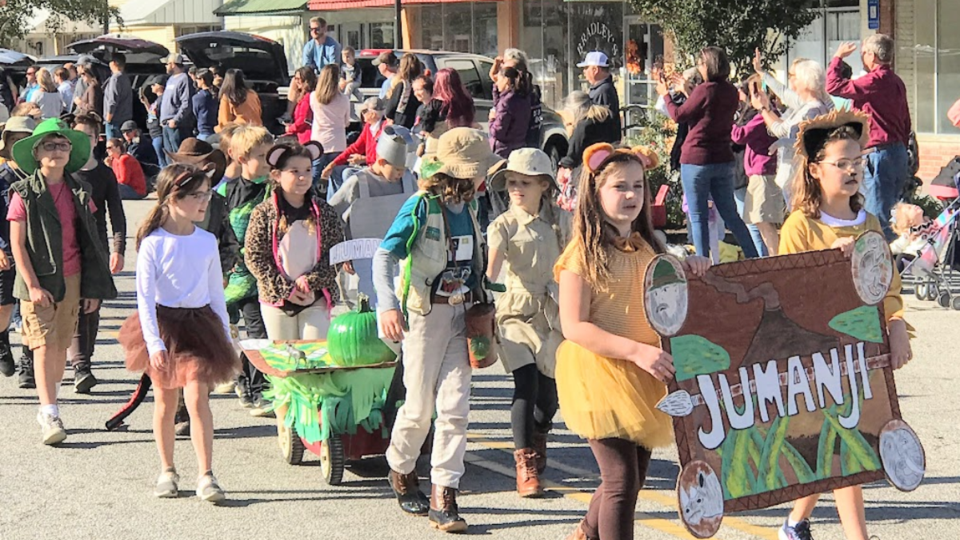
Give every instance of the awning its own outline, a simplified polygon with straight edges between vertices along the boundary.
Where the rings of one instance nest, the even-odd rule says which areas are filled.
[[[301,14],[306,8],[307,4],[307,0],[230,0],[214,11],[215,16],[267,15],[278,15]]]
[[[395,6],[394,0],[309,0],[306,7],[310,11],[336,11],[360,8],[391,8]],[[441,4],[446,3],[467,3],[477,1],[500,1],[498,0],[402,0],[403,5]]]
[[[192,24],[211,25],[220,23],[220,19],[213,14],[214,10],[221,7],[222,0],[133,0],[125,3],[119,7],[120,15],[125,27],[136,26],[158,26]]]

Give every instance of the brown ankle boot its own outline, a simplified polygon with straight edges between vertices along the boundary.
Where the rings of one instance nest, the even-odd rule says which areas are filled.
[[[397,472],[391,469],[388,475],[388,482],[393,490],[401,508],[405,513],[422,516],[427,515],[429,508],[429,502],[424,494],[420,491],[417,473],[415,471],[405,475]]]
[[[457,489],[433,485],[431,493],[429,514],[428,518],[432,527],[444,532],[456,533],[466,531],[467,527],[467,523],[459,514],[458,506],[456,501]]]
[[[546,426],[536,425],[532,436],[532,449],[537,455],[536,463],[537,473],[542,474],[547,466],[547,445],[548,435],[552,425]]]
[[[543,492],[538,475],[536,466],[537,456],[536,452],[530,448],[516,450],[514,453],[516,464],[516,474],[517,490],[519,495],[524,498],[537,498],[543,496]]]
[[[576,527],[564,540],[593,540],[588,537],[585,532],[583,528],[584,523],[582,520]]]

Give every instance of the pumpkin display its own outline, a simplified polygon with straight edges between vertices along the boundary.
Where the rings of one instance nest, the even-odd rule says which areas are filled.
[[[397,356],[378,336],[377,314],[370,307],[369,299],[364,295],[360,295],[356,309],[351,312],[343,314],[333,319],[327,335],[327,348],[333,363],[338,366],[349,367],[372,365],[393,361]]]

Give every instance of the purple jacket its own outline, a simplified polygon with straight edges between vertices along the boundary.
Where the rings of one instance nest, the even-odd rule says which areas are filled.
[[[496,106],[496,114],[489,127],[492,151],[501,158],[507,158],[512,151],[521,148],[525,145],[531,114],[531,95],[521,95],[511,91],[501,94]]]
[[[743,126],[733,125],[731,137],[733,143],[746,146],[744,154],[744,163],[745,171],[748,176],[769,176],[776,175],[777,169],[776,155],[769,155],[770,146],[778,140],[769,134],[761,114],[757,115]]]

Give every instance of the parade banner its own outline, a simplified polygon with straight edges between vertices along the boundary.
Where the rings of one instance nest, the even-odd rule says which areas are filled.
[[[646,312],[652,326],[662,337],[663,348],[673,356],[676,375],[658,408],[673,417],[681,467],[677,487],[680,519],[696,538],[710,538],[718,531],[724,514],[768,507],[818,493],[886,478],[893,486],[905,491],[916,489],[924,476],[925,458],[918,436],[900,417],[882,302],[893,280],[893,261],[882,235],[870,231],[857,239],[851,259],[836,250],[803,253],[714,266],[701,278],[685,275],[680,261],[666,254],[652,260],[644,278]]]

